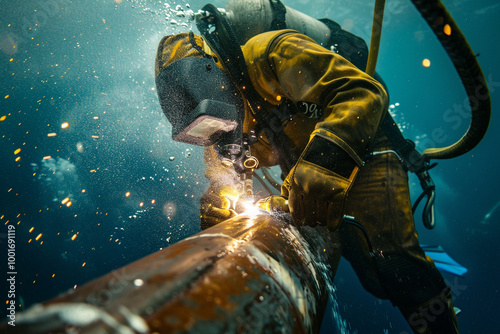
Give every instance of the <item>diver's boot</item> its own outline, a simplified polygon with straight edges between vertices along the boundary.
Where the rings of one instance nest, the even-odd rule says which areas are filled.
[[[399,306],[400,310],[408,322],[414,333],[423,334],[452,334],[459,333],[456,314],[453,306],[450,289],[446,288],[441,294],[422,304],[415,307]]]

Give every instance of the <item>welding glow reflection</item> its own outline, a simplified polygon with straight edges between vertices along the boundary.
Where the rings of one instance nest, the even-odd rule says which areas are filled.
[[[254,225],[256,219],[261,213],[262,215],[262,211],[257,205],[250,201],[248,201],[243,203],[244,211],[241,215],[245,215],[249,217],[248,221],[247,219],[246,227],[250,227]]]

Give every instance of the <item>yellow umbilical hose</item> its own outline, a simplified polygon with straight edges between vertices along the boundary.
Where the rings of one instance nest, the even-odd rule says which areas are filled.
[[[383,19],[384,14],[385,0],[376,0],[375,5],[371,36],[369,53],[368,58],[366,70],[367,74],[373,77],[374,75],[378,57],[380,43],[382,31]]]

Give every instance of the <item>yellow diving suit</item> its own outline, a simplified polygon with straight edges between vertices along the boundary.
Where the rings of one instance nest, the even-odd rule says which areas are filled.
[[[391,148],[391,143],[378,126],[388,108],[387,94],[381,84],[337,54],[322,47],[308,37],[291,30],[265,32],[250,39],[242,48],[251,82],[259,95],[271,106],[277,106],[289,100],[298,109],[281,125],[300,157],[283,182],[281,195],[262,199],[259,203],[262,208],[269,210],[290,210],[295,224],[315,226],[319,224],[328,226],[341,248],[339,252],[350,262],[364,287],[376,297],[388,299],[399,308],[415,333],[458,333],[457,324],[449,289],[432,261],[420,247],[412,215],[407,173],[393,153],[370,156],[370,152],[380,152]],[[207,147],[205,151],[206,175],[211,184],[201,200],[201,227],[207,228],[236,214],[237,208],[231,207],[227,201],[228,185],[235,184],[239,176],[232,170],[222,166],[213,147]],[[258,140],[251,145],[251,152],[259,161],[261,166],[276,166],[281,162],[263,132],[259,132]],[[247,104],[242,132],[248,133],[259,126]],[[352,216],[363,225],[369,241],[361,229],[342,222],[344,215]],[[187,50],[184,55],[198,56],[194,50]],[[196,36],[196,42],[205,49],[202,39]],[[158,72],[168,61],[163,60],[163,64],[157,65]],[[264,106],[259,112],[273,112]],[[375,254],[381,260],[375,261],[369,243]],[[338,262],[330,265],[336,270]]]

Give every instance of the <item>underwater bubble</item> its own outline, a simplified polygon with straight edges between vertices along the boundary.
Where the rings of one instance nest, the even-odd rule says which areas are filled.
[[[177,205],[173,202],[169,201],[165,203],[163,207],[163,213],[168,217],[174,217],[177,211]]]
[[[77,142],[76,146],[77,150],[79,153],[83,153],[84,149],[83,144],[81,142]]]

